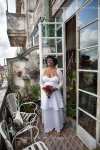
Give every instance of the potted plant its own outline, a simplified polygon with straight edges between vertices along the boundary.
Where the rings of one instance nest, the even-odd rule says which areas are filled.
[[[32,103],[32,101],[39,106],[40,104],[40,99],[39,101],[40,95],[40,87],[37,83],[37,85],[32,85],[27,87],[25,91],[24,95],[21,99],[28,102],[31,101]],[[34,106],[31,104],[27,105],[23,105],[25,106],[21,107],[21,111],[32,112],[34,112]]]
[[[22,73],[22,71],[18,71],[17,73],[16,71],[16,75],[19,77],[21,77]]]
[[[33,78],[38,78],[40,72],[38,67],[34,68],[34,69],[30,71],[30,77]]]

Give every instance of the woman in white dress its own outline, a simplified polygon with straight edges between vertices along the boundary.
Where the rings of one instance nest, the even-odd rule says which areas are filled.
[[[45,133],[49,133],[50,135],[55,128],[55,130],[57,133],[57,135],[60,135],[61,131],[61,130],[63,127],[64,122],[63,107],[63,102],[61,94],[60,89],[61,88],[63,84],[63,80],[62,73],[57,67],[56,69],[57,62],[58,64],[57,58],[51,55],[50,54],[45,60],[46,64],[47,64],[47,68],[43,69],[41,76],[40,83],[42,88],[41,103],[41,107],[43,110],[43,115],[44,131]],[[51,93],[49,93],[49,97],[46,91],[44,89],[43,91],[44,87],[48,86],[48,85],[52,87],[51,89]]]

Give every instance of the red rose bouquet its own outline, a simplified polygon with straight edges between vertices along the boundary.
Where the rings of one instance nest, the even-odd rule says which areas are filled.
[[[50,98],[51,92],[52,94],[53,86],[48,85],[44,87],[43,88],[43,89],[46,93],[48,98]]]

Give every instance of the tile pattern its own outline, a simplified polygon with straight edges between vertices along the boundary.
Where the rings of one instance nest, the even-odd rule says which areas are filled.
[[[59,135],[58,137],[55,131],[53,131],[53,133],[49,135],[48,135],[43,132],[43,125],[40,124],[39,126],[40,132],[38,139],[39,140],[43,141],[47,146],[49,150],[87,150],[87,148],[82,142],[76,135],[75,130],[72,128],[67,124],[65,124],[64,128],[62,130],[60,138]]]
[[[49,150],[87,150],[87,148],[82,142],[76,135],[75,130],[72,128],[67,124],[65,124],[65,125],[61,132],[61,136],[60,137],[58,136],[57,135],[55,131],[51,132],[53,133],[49,135],[44,133],[43,126],[41,122],[40,121],[38,125],[39,129],[39,135],[37,139],[37,141],[41,140],[42,141],[45,143]],[[30,136],[27,132],[27,134],[20,138],[23,139],[19,142],[18,140],[16,147],[16,150],[21,150],[22,148],[27,146],[27,143],[29,146],[30,140]],[[26,138],[26,142],[25,140]],[[22,144],[23,143],[25,144]]]

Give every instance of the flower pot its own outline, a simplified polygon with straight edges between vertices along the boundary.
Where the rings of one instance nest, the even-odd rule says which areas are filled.
[[[38,78],[39,74],[39,71],[33,71],[35,72],[31,72],[30,75],[31,78]]]
[[[15,74],[19,77],[21,77],[22,73],[22,71],[19,71]]]

